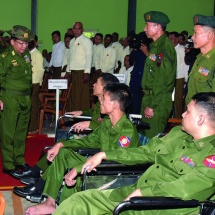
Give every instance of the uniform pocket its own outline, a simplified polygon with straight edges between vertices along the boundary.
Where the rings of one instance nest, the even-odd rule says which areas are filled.
[[[206,82],[208,79],[209,75],[205,76],[202,74],[198,72],[197,71],[194,75],[194,79],[199,82],[202,83]]]

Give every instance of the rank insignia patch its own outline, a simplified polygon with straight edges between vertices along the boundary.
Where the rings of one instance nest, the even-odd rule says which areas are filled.
[[[156,55],[154,54],[150,54],[149,59],[153,61],[156,61]]]
[[[119,146],[124,147],[125,147],[129,146],[130,142],[130,138],[126,136],[121,136],[119,139],[119,143],[118,141]]]
[[[203,160],[204,165],[207,167],[211,168],[215,168],[215,155],[212,155],[208,157]]]
[[[208,75],[210,71],[202,67],[200,67],[198,71],[200,73],[204,76],[208,76]]]

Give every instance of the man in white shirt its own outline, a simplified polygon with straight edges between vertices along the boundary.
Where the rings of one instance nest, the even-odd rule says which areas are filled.
[[[92,60],[92,49],[93,45],[90,39],[83,35],[83,24],[80,22],[76,22],[73,26],[73,33],[74,37],[70,42],[70,47],[68,57],[68,69],[71,70],[71,75],[72,87],[70,100],[68,105],[69,109],[68,111],[72,111],[88,109],[90,108],[89,82],[91,68]]]
[[[175,86],[174,105],[175,112],[174,116],[177,118],[182,118],[182,113],[184,112],[183,108],[184,104],[184,97],[183,99],[184,93],[184,85],[188,78],[188,72],[189,66],[185,64],[184,58],[185,56],[185,50],[184,46],[180,45],[179,42],[179,34],[176,32],[170,32],[169,34],[169,38],[170,40],[173,44],[175,48],[177,56],[177,69]]]
[[[113,74],[114,73],[114,69],[116,64],[116,53],[114,49],[113,49],[111,45],[112,41],[112,37],[110,34],[106,34],[104,40],[104,47],[101,48],[97,53],[95,59],[95,68],[97,73],[101,73],[101,72],[105,73],[109,73]]]
[[[125,56],[130,54],[132,50],[129,45],[129,40],[131,40],[131,38],[129,37],[127,37],[123,39],[122,44],[123,48],[121,52],[121,55],[119,61],[121,62],[122,68],[124,64],[124,60]]]
[[[32,86],[31,103],[32,103],[31,107],[31,111],[29,127],[29,133],[36,133],[38,132],[39,124],[39,90],[40,84],[42,81],[44,73],[43,63],[43,59],[42,55],[38,49],[36,48],[38,43],[38,38],[35,34],[35,38],[34,41],[29,42],[28,48],[29,48],[31,56],[32,72]]]
[[[115,33],[112,33],[112,42],[111,47],[114,48],[114,49],[116,53],[116,61],[115,72],[118,73],[120,68],[121,68],[121,64],[120,60],[121,54],[123,48],[121,44],[121,43],[118,42],[119,36],[117,32],[113,32]]]
[[[52,39],[54,44],[52,48],[52,53],[51,60],[49,65],[50,69],[51,67],[50,72],[52,69],[53,73],[53,79],[57,79],[61,77],[61,68],[63,61],[65,50],[65,46],[63,41],[61,41],[61,35],[59,31],[55,31],[50,35],[52,35]]]

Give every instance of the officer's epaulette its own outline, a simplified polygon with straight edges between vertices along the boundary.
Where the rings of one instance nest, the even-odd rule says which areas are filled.
[[[215,147],[215,139],[214,139],[209,142]]]

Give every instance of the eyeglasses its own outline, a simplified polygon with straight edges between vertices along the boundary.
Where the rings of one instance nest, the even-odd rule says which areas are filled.
[[[16,39],[15,42],[17,42],[19,45],[24,46],[28,46],[28,43],[26,42],[18,42]]]

